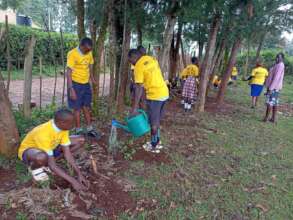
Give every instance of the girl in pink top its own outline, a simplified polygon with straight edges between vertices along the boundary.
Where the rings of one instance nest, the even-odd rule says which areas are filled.
[[[283,53],[279,53],[276,57],[276,62],[274,66],[270,69],[270,74],[266,81],[265,85],[267,88],[266,98],[266,102],[267,106],[266,113],[264,120],[264,122],[267,122],[270,114],[272,111],[272,116],[270,120],[270,122],[276,122],[277,108],[279,101],[279,92],[282,88],[283,84],[284,73],[285,67],[283,60],[284,60],[284,55]]]

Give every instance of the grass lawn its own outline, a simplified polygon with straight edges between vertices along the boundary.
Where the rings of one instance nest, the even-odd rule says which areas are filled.
[[[236,86],[230,87],[227,96],[227,101],[232,104],[232,110],[228,113],[208,113],[184,117],[182,112],[167,114],[167,120],[172,120],[171,125],[164,127],[162,132],[167,153],[173,162],[165,164],[146,164],[140,161],[131,163],[131,169],[124,174],[137,184],[137,188],[133,195],[137,200],[145,205],[148,209],[141,208],[138,215],[132,218],[123,214],[122,219],[267,219],[293,219],[293,173],[293,152],[291,148],[293,144],[293,118],[284,113],[279,114],[279,121],[277,125],[261,122],[264,112],[264,97],[262,96],[257,110],[250,109],[249,87],[242,81]],[[292,78],[287,78],[285,87],[281,96],[281,104],[293,102],[293,91],[291,86]]]

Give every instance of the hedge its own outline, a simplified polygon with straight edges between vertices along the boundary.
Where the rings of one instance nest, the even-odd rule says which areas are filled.
[[[282,49],[266,49],[261,52],[261,57],[263,61],[264,66],[269,69],[273,64],[274,64],[276,55],[280,52],[283,52]],[[287,55],[289,54],[284,53],[285,55],[285,62],[284,60],[285,66],[285,74],[293,75],[293,56]],[[246,54],[244,53],[237,57],[237,62],[236,66],[240,69],[240,73],[241,73],[245,65],[246,61]],[[255,51],[252,51],[252,52],[249,59],[250,66],[249,67],[249,73],[255,65]]]
[[[24,55],[24,51],[27,40],[33,35],[36,37],[36,44],[34,52],[35,62],[37,62],[38,57],[42,57],[45,63],[53,63],[53,57],[55,58],[56,62],[61,63],[61,37],[60,33],[54,32],[50,32],[50,38],[48,32],[41,30],[28,27],[21,26],[9,25],[9,36],[10,48],[13,66],[17,64],[17,59],[23,60],[20,62],[23,63]],[[63,34],[64,45],[65,57],[69,50],[75,47],[78,43],[78,39],[76,35],[70,34]],[[0,62],[2,67],[5,66],[7,61],[5,49],[7,44],[3,43],[0,46],[1,51],[0,56]],[[52,48],[53,56],[50,51],[50,46]],[[0,24],[1,28],[4,24]]]

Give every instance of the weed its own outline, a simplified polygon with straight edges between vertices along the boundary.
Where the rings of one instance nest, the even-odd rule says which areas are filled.
[[[21,161],[17,160],[15,164],[15,169],[17,177],[18,184],[19,183],[25,183],[31,180],[32,177],[31,176],[27,169],[27,168]]]
[[[27,215],[21,212],[17,212],[16,215],[16,220],[27,220],[28,219]]]

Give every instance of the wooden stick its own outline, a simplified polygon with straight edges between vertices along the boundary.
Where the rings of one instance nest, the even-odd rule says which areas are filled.
[[[62,105],[64,105],[65,90],[66,78],[66,74],[65,76],[66,72],[65,60],[64,55],[64,42],[62,29],[60,28],[61,45],[61,56],[63,68],[63,82],[62,97]]]
[[[97,166],[95,161],[92,155],[90,155],[91,164],[94,172],[96,174],[98,174]]]
[[[40,93],[39,100],[39,106],[41,110],[42,108],[42,57],[39,57],[39,71],[40,69],[39,76],[40,87],[39,90],[40,88],[39,93]]]
[[[104,46],[103,54],[104,52],[103,56],[104,54],[103,59],[104,59],[103,62],[103,83],[102,94],[102,98],[104,96],[105,88],[105,84],[106,70],[106,47]]]

